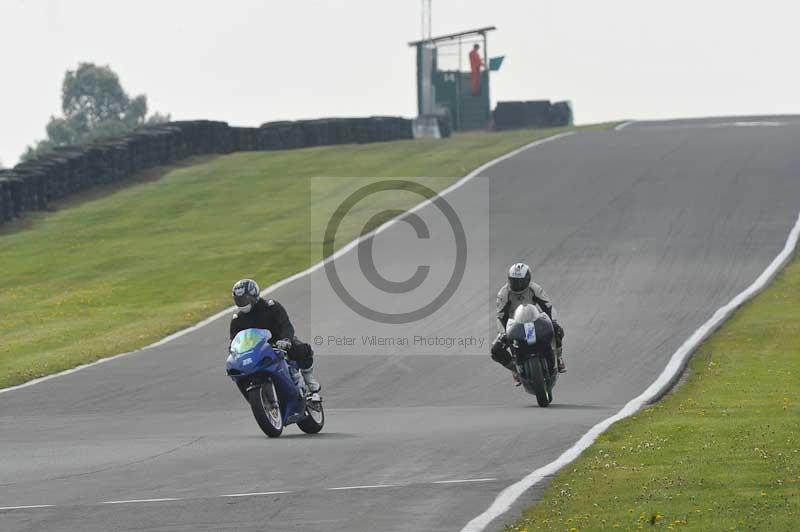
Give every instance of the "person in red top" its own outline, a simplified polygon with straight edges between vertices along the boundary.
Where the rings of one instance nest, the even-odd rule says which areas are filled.
[[[471,71],[472,96],[478,96],[481,92],[481,67],[485,67],[484,61],[481,57],[479,50],[480,48],[479,44],[475,44],[469,56]]]

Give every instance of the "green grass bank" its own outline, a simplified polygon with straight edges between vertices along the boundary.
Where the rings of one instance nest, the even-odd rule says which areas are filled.
[[[582,456],[559,473],[548,486],[541,502],[524,511],[524,518],[505,530],[518,532],[541,530],[578,531],[603,530],[792,531],[800,529],[800,261],[796,258],[767,289],[734,314],[730,320],[698,349],[690,363],[687,381],[661,401],[612,426]]]
[[[552,129],[466,134],[440,141],[428,140],[322,147],[291,151],[245,152],[198,161],[195,165],[172,169],[159,179],[107,193],[72,200],[60,211],[29,216],[22,227],[0,234],[0,389],[150,344],[230,305],[229,287],[240,277],[251,276],[265,286],[304,269],[320,258],[311,256],[309,230],[312,201],[340,202],[349,191],[343,182],[359,183],[368,178],[438,176],[421,182],[438,191],[483,163],[530,142],[565,130]],[[357,236],[362,226],[374,213],[386,208],[407,209],[420,201],[420,197],[400,193],[354,210],[337,233],[337,247]],[[348,177],[320,184],[317,176]],[[607,128],[608,124],[589,127]]]

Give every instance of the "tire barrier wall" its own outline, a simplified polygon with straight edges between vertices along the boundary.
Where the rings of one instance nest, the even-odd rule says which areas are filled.
[[[0,224],[11,221],[28,211],[46,210],[51,203],[94,186],[122,182],[144,169],[171,164],[190,156],[208,154],[224,154],[236,151],[279,150],[338,144],[380,142],[413,138],[411,120],[395,117],[370,117],[366,118],[310,120],[266,123],[258,127],[231,127],[224,122],[202,120],[196,121],[180,121],[141,127],[123,136],[95,141],[88,145],[60,147],[32,160],[21,163],[9,170],[0,170]]]
[[[546,100],[539,100],[535,101],[516,101],[498,102],[493,113],[494,125],[495,129],[535,128],[558,127],[572,125],[573,119],[571,104],[567,101],[552,103]]]

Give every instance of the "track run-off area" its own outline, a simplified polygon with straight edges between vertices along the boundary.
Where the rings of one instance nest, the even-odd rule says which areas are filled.
[[[316,372],[323,384],[327,419],[323,433],[309,438],[291,426],[279,440],[266,440],[223,370],[229,315],[225,314],[151,348],[0,394],[0,528],[4,530],[371,530],[458,531],[491,506],[502,490],[556,460],[594,426],[617,413],[659,378],[674,353],[710,318],[757,279],[785,247],[800,210],[800,117],[758,117],[629,123],[609,131],[583,131],[538,143],[485,167],[444,196],[463,224],[472,253],[459,289],[440,310],[400,329],[355,320],[328,286],[323,267],[283,283],[268,294],[286,305],[302,339],[324,338],[317,350]],[[526,261],[553,298],[566,332],[565,354],[570,371],[557,382],[551,407],[537,408],[534,398],[512,387],[509,373],[488,358],[488,344],[493,338],[494,296],[510,263]],[[433,283],[450,274],[453,255],[443,240],[452,234],[433,204],[414,210],[430,230],[429,248],[409,253],[419,236],[405,223],[395,223],[372,239],[377,270],[388,279],[406,279],[424,257]],[[362,333],[369,335],[484,339],[482,345],[421,347],[328,345],[328,339]],[[355,246],[335,256],[336,271],[358,299],[376,308],[388,297],[359,282],[362,273]],[[497,530],[541,492],[541,482],[511,501],[511,510],[479,526]],[[388,306],[398,312],[415,307],[404,299]],[[430,294],[412,292],[422,306]]]

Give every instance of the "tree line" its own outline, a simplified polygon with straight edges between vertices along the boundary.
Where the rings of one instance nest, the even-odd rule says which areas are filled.
[[[92,63],[80,63],[77,69],[66,71],[62,85],[62,116],[51,116],[46,126],[47,137],[28,147],[22,157],[23,160],[29,160],[60,146],[85,144],[100,138],[117,136],[144,124],[166,122],[170,120],[170,115],[156,112],[148,116],[147,96],[142,94],[131,97],[125,92],[116,73],[107,65],[96,65]]]

